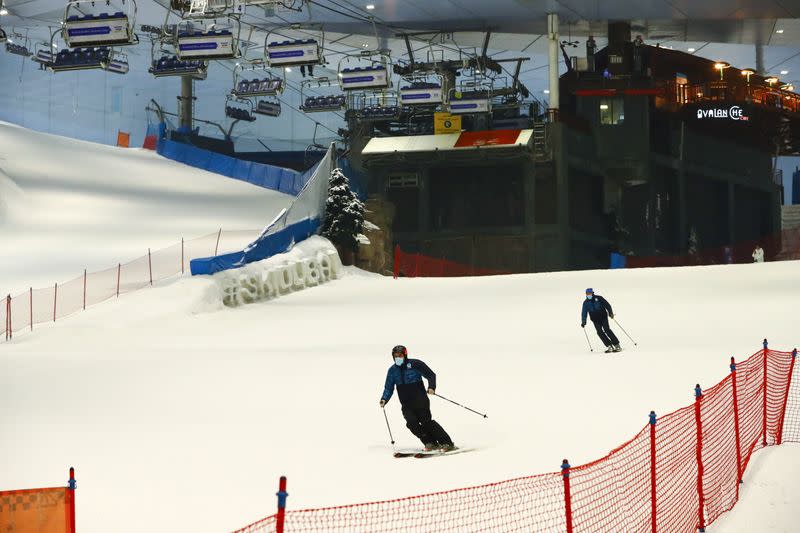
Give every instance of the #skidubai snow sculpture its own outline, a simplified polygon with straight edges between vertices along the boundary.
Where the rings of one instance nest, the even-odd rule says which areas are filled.
[[[338,253],[332,247],[328,249],[318,249],[298,257],[298,253],[281,254],[270,259],[249,264],[242,268],[223,271],[213,275],[219,288],[223,304],[228,307],[233,307],[272,299],[341,277],[343,268]]]

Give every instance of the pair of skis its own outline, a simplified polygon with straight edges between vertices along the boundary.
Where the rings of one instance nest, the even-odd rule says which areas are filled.
[[[457,447],[449,451],[433,450],[429,451],[395,452],[394,455],[395,458],[403,458],[412,457],[420,459],[425,458],[456,454],[471,451],[468,449],[461,449]]]

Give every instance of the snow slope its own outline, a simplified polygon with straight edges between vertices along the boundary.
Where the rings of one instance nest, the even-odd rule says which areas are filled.
[[[65,484],[68,466],[76,467],[78,529],[83,533],[161,531],[221,532],[233,530],[273,512],[278,476],[288,475],[291,509],[352,503],[425,493],[556,470],[565,456],[574,466],[600,457],[645,426],[650,409],[661,415],[692,402],[694,383],[711,387],[726,375],[731,354],[742,360],[758,349],[764,336],[774,349],[791,349],[798,341],[795,288],[800,264],[789,262],[685,268],[571,272],[477,278],[395,280],[348,268],[345,278],[273,300],[232,309],[222,308],[212,279],[183,277],[124,296],[0,344],[0,490]],[[393,344],[407,344],[411,356],[424,359],[439,376],[438,393],[490,415],[486,420],[433,397],[433,414],[458,444],[478,451],[434,460],[395,460],[378,403]],[[800,504],[800,445],[757,452],[746,474],[742,502],[710,532],[797,531],[796,510]],[[583,289],[589,285],[610,300],[620,322],[639,344],[637,348],[617,329],[625,351],[610,356],[588,350],[579,323]],[[63,258],[51,259],[46,250],[29,262],[21,251],[1,267],[21,281],[30,265],[58,271]],[[404,426],[396,397],[386,407],[398,448],[418,445]],[[91,194],[74,194],[87,211],[106,205],[105,187],[97,182]],[[85,222],[82,230],[92,242],[106,242],[110,232],[103,222]],[[198,196],[171,192],[176,211],[190,213]],[[133,153],[130,164],[162,165],[153,155]],[[48,242],[47,231],[62,231],[58,226],[24,229]],[[83,256],[65,249],[62,264],[76,264]],[[46,174],[32,163],[16,173]]]
[[[76,277],[86,268],[90,271],[101,270],[146,254],[148,248],[157,249],[180,242],[181,237],[189,239],[216,232],[221,227],[226,230],[260,230],[290,200],[289,196],[186,166],[141,149],[123,149],[39,133],[0,121],[0,232],[2,239],[0,250],[0,294],[16,294],[31,287],[44,287]],[[239,236],[221,239],[221,250],[238,249],[247,242]]]

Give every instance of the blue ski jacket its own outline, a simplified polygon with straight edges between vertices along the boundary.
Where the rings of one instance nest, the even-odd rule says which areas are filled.
[[[428,380],[428,388],[436,390],[436,375],[423,361],[415,359],[407,359],[402,366],[393,365],[388,369],[382,400],[388,402],[391,397],[396,386],[401,404],[406,404],[426,395],[426,390],[422,381],[423,376]]]
[[[593,322],[600,320],[606,315],[606,313],[613,315],[613,311],[611,305],[602,296],[594,295],[592,299],[584,299],[582,308],[581,321],[582,325],[586,325],[587,314],[590,316]]]

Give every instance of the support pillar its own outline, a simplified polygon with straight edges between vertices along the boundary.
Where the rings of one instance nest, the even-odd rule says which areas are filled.
[[[181,96],[179,97],[180,107],[180,126],[182,130],[189,131],[192,129],[193,119],[192,112],[194,96],[193,95],[193,79],[189,76],[181,76]]]
[[[547,20],[548,50],[549,76],[549,105],[550,115],[556,115],[560,105],[559,98],[558,51],[559,53],[559,18],[557,13],[547,13]]]

